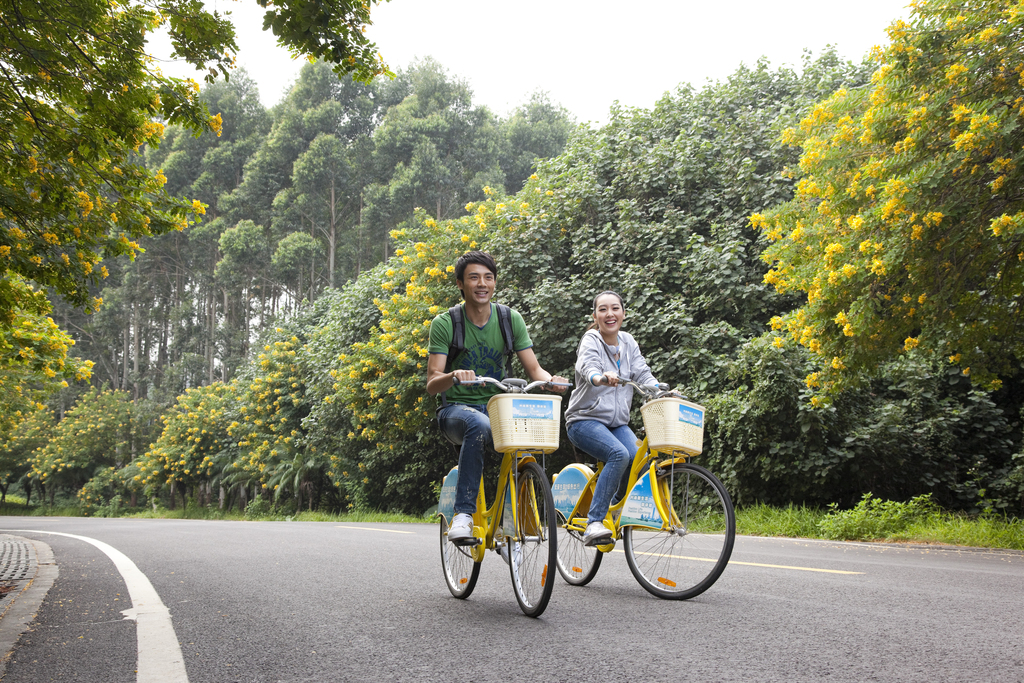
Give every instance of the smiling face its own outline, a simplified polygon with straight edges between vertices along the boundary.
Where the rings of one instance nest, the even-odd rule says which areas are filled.
[[[496,286],[496,278],[489,268],[481,264],[472,263],[467,265],[463,274],[463,279],[455,281],[467,303],[471,302],[481,305],[489,303],[494,294]]]
[[[616,338],[625,316],[621,300],[617,295],[610,293],[605,293],[596,298],[593,316],[599,332],[606,342]]]

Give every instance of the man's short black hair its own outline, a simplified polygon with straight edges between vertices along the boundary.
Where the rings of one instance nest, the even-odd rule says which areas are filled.
[[[482,265],[488,269],[497,279],[497,265],[492,256],[485,252],[479,251],[470,251],[460,257],[455,266],[455,273],[456,281],[462,281],[466,267],[470,264],[477,264]]]

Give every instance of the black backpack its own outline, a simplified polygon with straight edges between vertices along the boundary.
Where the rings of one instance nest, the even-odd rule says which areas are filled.
[[[445,368],[445,373],[451,372],[456,355],[465,350],[465,328],[461,304],[450,307],[449,312],[452,322],[452,340],[448,350]],[[500,328],[505,345],[504,349],[505,357],[504,379],[511,374],[511,361],[514,353],[513,342],[513,336],[511,320],[511,309],[507,306],[500,304],[495,304]],[[447,407],[445,391],[439,394],[441,401],[441,408]]]

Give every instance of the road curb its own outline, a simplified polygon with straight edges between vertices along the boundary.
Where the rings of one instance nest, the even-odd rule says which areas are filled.
[[[35,618],[39,608],[58,575],[58,569],[49,545],[40,541],[7,534],[0,534],[0,556],[14,559],[0,569],[0,578],[5,584],[14,588],[0,602],[0,679],[4,675],[7,663],[17,642]],[[20,552],[27,549],[27,553]]]

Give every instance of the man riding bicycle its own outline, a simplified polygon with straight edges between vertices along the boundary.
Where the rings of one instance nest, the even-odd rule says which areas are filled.
[[[475,250],[460,257],[455,266],[456,285],[462,294],[464,303],[434,317],[430,325],[426,389],[432,395],[442,395],[437,414],[440,429],[452,443],[461,444],[453,519],[448,535],[450,542],[470,541],[485,454],[494,448],[486,406],[487,400],[499,390],[491,385],[461,386],[481,375],[503,380],[507,371],[507,354],[514,351],[530,380],[565,382],[564,378],[553,376],[541,367],[534,353],[528,331],[519,312],[491,303],[497,280],[497,265],[489,254]],[[553,387],[555,391],[564,392],[565,387]]]

